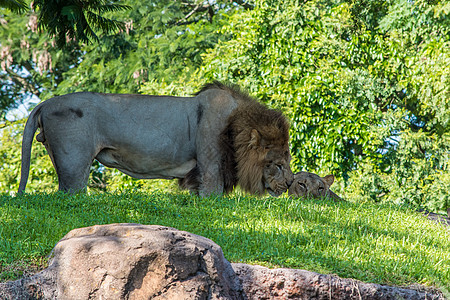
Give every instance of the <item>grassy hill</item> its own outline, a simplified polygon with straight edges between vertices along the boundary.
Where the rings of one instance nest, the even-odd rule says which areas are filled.
[[[124,222],[165,225],[207,237],[221,246],[227,259],[232,262],[242,262],[267,266],[305,269],[322,273],[332,273],[342,277],[349,277],[368,282],[401,286],[416,284],[437,287],[446,294],[450,287],[450,231],[446,227],[428,220],[421,214],[408,208],[391,205],[355,202],[335,203],[331,201],[247,196],[238,193],[224,197],[202,199],[183,193],[170,193],[158,191],[149,193],[97,193],[74,195],[67,195],[59,193],[45,194],[33,194],[16,197],[0,194],[0,281],[15,279],[26,273],[38,270],[46,266],[46,257],[59,239],[72,229],[97,224]]]

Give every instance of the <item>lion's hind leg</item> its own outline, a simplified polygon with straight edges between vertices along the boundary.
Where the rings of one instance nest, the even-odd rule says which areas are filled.
[[[87,186],[90,172],[90,168],[92,164],[94,155],[92,154],[80,145],[71,144],[63,147],[53,148],[47,144],[46,147],[58,176],[59,190],[70,193],[74,193],[84,191]]]

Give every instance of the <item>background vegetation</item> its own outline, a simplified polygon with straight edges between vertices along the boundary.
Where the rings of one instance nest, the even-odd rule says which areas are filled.
[[[379,283],[403,285],[419,283],[448,289],[450,264],[448,231],[411,211],[411,207],[444,213],[450,206],[450,1],[358,0],[261,1],[127,0],[114,2],[103,0],[85,0],[82,8],[77,1],[35,1],[33,5],[20,0],[0,0],[0,281],[15,278],[28,269],[44,267],[47,253],[66,232],[77,227],[116,222],[137,222],[172,226],[209,237],[222,246],[228,259],[269,265],[302,268]],[[35,194],[18,197],[10,196],[18,189],[20,166],[20,146],[24,120],[14,117],[14,109],[24,103],[30,108],[49,97],[80,91],[182,95],[191,95],[205,83],[216,79],[237,83],[269,106],[282,110],[291,120],[292,169],[338,176],[333,189],[350,202],[338,204],[322,201],[247,197],[237,193],[224,198],[200,199],[176,190],[174,182],[135,180],[94,162],[88,195]],[[56,174],[42,145],[35,141],[27,192],[51,192],[57,188]]]

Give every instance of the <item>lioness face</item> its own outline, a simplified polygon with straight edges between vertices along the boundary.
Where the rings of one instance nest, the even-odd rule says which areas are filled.
[[[324,177],[321,177],[313,173],[305,172],[299,172],[294,175],[294,180],[292,185],[290,186],[288,194],[291,196],[300,197],[311,197],[313,198],[328,197],[332,198],[336,200],[342,200],[335,194],[330,190],[330,187],[334,181],[334,175],[328,175]]]
[[[265,158],[264,164],[263,177],[264,186],[268,193],[273,196],[278,197],[287,190],[293,181],[294,177],[289,165],[291,158],[289,150],[275,149],[270,149],[267,154]]]

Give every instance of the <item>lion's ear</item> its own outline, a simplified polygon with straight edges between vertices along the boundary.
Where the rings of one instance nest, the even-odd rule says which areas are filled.
[[[260,146],[261,139],[261,135],[260,134],[256,129],[252,129],[251,134],[251,138],[249,144],[250,147],[254,147],[255,148]]]
[[[329,187],[333,184],[335,177],[332,175],[328,175],[322,178],[328,186]]]

